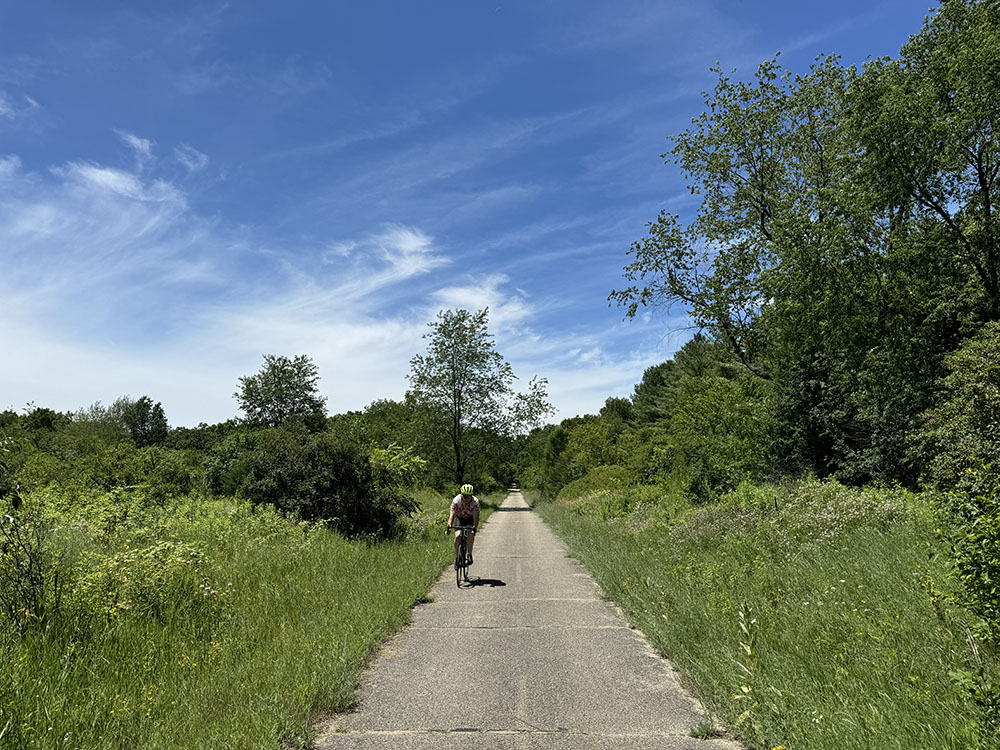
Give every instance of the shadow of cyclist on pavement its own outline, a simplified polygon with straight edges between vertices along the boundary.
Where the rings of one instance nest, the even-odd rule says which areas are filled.
[[[497,579],[491,579],[475,577],[470,577],[468,583],[469,587],[482,586],[498,587],[507,586],[504,581]]]

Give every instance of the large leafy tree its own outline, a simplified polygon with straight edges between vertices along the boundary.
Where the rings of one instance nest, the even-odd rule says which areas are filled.
[[[718,84],[706,97],[706,111],[675,139],[669,158],[679,165],[702,204],[691,222],[663,211],[632,249],[633,259],[624,271],[630,285],[611,293],[631,317],[644,305],[682,305],[697,323],[727,345],[751,374],[775,382],[780,454],[793,464],[859,482],[874,479],[917,479],[907,459],[907,437],[933,399],[946,355],[987,320],[1000,318],[1000,239],[996,217],[1000,152],[996,123],[1000,115],[1000,4],[983,0],[946,0],[894,59],[875,60],[859,72],[830,56],[819,60],[804,75],[792,76],[772,60],[762,64],[751,82],[736,81],[719,71]]]
[[[497,351],[488,327],[488,308],[474,313],[460,309],[440,312],[424,338],[428,340],[427,353],[414,356],[411,363],[409,400],[424,412],[435,442],[448,444],[448,455],[437,458],[459,484],[463,482],[470,462],[489,447],[511,441],[515,436],[536,426],[552,410],[546,395],[546,380],[533,378],[526,392],[517,394],[512,387],[515,377],[511,367]]]
[[[310,426],[321,427],[325,416],[325,398],[319,395],[317,383],[319,379],[318,368],[307,355],[299,355],[292,358],[274,355],[264,355],[264,366],[257,374],[239,378],[240,388],[234,394],[248,423],[255,426],[277,426],[291,418],[298,418]]]

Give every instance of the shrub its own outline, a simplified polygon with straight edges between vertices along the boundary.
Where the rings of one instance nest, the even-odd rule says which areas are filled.
[[[977,466],[976,458],[1000,466],[1000,321],[986,325],[977,335],[966,340],[958,350],[945,359],[950,372],[942,381],[943,390],[939,405],[924,413],[922,427],[911,439],[911,461],[925,467],[925,478],[940,489],[949,489],[961,485],[963,479],[975,476],[964,472]]]
[[[118,617],[123,616],[150,617],[162,620],[169,615],[183,613],[187,618],[206,611],[214,613],[227,591],[226,587],[213,588],[203,572],[204,556],[198,547],[187,542],[159,541],[152,545],[122,550],[109,555],[86,551],[78,562],[79,573],[74,585],[72,605],[82,613]]]
[[[635,476],[630,470],[622,466],[614,465],[602,465],[594,468],[578,479],[574,480],[561,489],[557,497],[561,500],[578,498],[595,493],[606,492],[626,487],[635,483]]]
[[[290,425],[230,435],[214,450],[208,469],[208,482],[214,490],[242,496],[256,503],[267,503],[305,520],[327,519],[343,533],[388,535],[394,532],[397,520],[415,508],[415,504],[400,491],[396,483],[405,472],[403,466],[410,459],[380,454],[374,459],[354,443],[341,440],[329,433],[314,434],[297,425]]]
[[[59,615],[63,589],[63,572],[61,555],[48,544],[51,529],[34,506],[23,503],[15,496],[0,502],[0,614],[17,632],[22,633],[34,624],[44,623]]]
[[[381,486],[394,487],[413,487],[424,470],[427,462],[416,455],[411,449],[392,443],[386,448],[373,447],[370,451],[369,457],[375,481]]]
[[[139,450],[134,456],[130,469],[130,479],[133,484],[143,488],[151,500],[161,506],[171,499],[187,494],[204,486],[203,458],[201,452],[190,450],[186,451],[172,450],[151,446]]]
[[[973,630],[994,654],[1000,647],[1000,591],[997,586],[1000,575],[1000,475],[992,465],[980,462],[976,469],[967,469],[961,483],[967,490],[952,493],[947,497],[952,523],[945,533],[950,543],[953,565],[952,576],[961,584],[954,596],[976,619]],[[953,676],[968,689],[981,712],[981,728],[984,740],[992,747],[1000,746],[1000,679],[984,667],[983,659],[978,659],[971,669],[953,671]]]
[[[996,586],[1000,578],[1000,475],[990,464],[981,464],[978,470],[967,471],[965,482],[970,491],[952,492],[947,499],[954,522],[948,532],[955,568],[955,576],[961,584],[960,600],[980,621],[980,633],[993,645],[1000,646],[1000,589]]]
[[[739,383],[720,377],[701,377],[684,380],[671,417],[669,431],[669,445],[664,448],[675,479],[687,485],[687,490],[696,500],[709,501],[734,488],[747,477],[761,477],[767,469],[773,418],[768,392],[752,383]]]

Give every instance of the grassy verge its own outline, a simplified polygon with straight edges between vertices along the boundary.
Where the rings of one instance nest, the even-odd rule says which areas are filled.
[[[915,748],[977,748],[975,709],[966,692],[949,677],[949,671],[967,666],[973,658],[958,615],[949,610],[935,594],[943,579],[946,565],[934,539],[934,517],[924,498],[901,491],[859,491],[830,483],[806,482],[790,488],[745,488],[722,504],[696,513],[659,513],[645,504],[618,518],[609,517],[607,498],[599,495],[571,501],[536,503],[537,508],[635,625],[676,664],[712,711],[752,748],[798,750],[911,750]]]
[[[359,674],[378,643],[408,620],[410,607],[423,597],[453,553],[443,533],[448,498],[422,493],[423,510],[402,540],[382,542],[349,541],[321,525],[297,524],[270,511],[231,501],[182,500],[165,509],[122,514],[112,497],[97,498],[88,509],[61,512],[56,539],[74,565],[74,578],[63,607],[63,616],[20,637],[9,631],[0,635],[0,748],[277,748],[282,743],[299,746],[308,740],[310,715],[322,710],[343,710],[351,706]]]

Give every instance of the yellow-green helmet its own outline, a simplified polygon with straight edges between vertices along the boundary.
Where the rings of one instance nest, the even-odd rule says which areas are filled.
[[[460,493],[464,495],[472,495],[474,489],[471,484],[463,484],[460,489]]]

